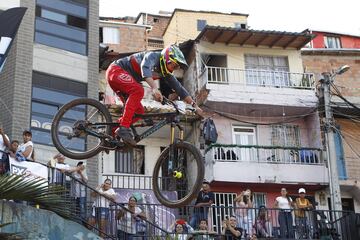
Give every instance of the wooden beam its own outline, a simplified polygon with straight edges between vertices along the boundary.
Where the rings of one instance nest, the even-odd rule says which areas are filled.
[[[258,47],[265,39],[269,37],[269,35],[265,35],[264,37],[259,40],[259,41],[255,43],[255,46]]]
[[[239,31],[238,30],[226,41],[226,45],[228,45],[237,35]]]
[[[269,46],[271,48],[280,40],[283,38],[283,35],[281,35],[275,39]]]
[[[252,33],[240,43],[240,46],[242,46],[255,34],[253,33]]]
[[[294,36],[294,37],[289,40],[291,41],[289,41],[285,44],[286,45],[282,47],[285,49],[286,48],[298,38],[298,36]]]
[[[223,34],[224,30],[221,30],[212,41],[212,44],[214,44],[219,37]]]

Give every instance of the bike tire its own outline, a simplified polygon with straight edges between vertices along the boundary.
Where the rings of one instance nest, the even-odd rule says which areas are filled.
[[[186,196],[180,199],[176,200],[170,200],[164,197],[161,191],[159,184],[159,175],[161,170],[162,164],[166,161],[170,150],[170,145],[162,152],[157,161],[154,168],[153,173],[152,180],[153,190],[156,197],[160,203],[167,207],[172,208],[177,208],[182,207],[190,203],[197,195],[201,189],[204,178],[204,173],[205,169],[203,159],[199,150],[188,142],[178,142],[173,145],[176,150],[180,148],[185,150],[193,155],[196,162],[197,167],[196,172],[196,179],[192,188],[187,194]]]
[[[51,130],[51,135],[53,143],[57,150],[65,156],[72,159],[77,159],[77,160],[90,158],[102,151],[103,147],[103,143],[102,141],[95,147],[89,151],[83,152],[83,153],[71,151],[64,146],[61,142],[58,134],[58,130],[61,119],[67,111],[74,107],[78,105],[89,105],[97,109],[105,118],[105,122],[111,122],[112,120],[110,113],[106,107],[101,103],[95,99],[85,98],[80,98],[69,102],[62,106],[56,114],[53,119]],[[111,128],[110,125],[106,126],[106,134],[111,135]]]

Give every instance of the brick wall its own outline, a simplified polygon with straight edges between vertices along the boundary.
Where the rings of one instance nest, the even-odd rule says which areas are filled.
[[[170,19],[170,17],[148,15],[147,18],[147,25],[151,25],[152,26],[152,30],[149,32],[148,37],[158,38],[162,38],[164,31],[167,26]],[[154,19],[157,19],[157,22],[154,21]]]
[[[303,63],[306,72],[313,72],[319,76],[323,72],[330,72],[346,64],[351,67],[347,72],[341,75],[336,76],[336,80],[335,84],[344,87],[340,88],[341,92],[344,96],[353,97],[360,97],[360,53],[359,56],[346,56],[316,55],[302,55]]]
[[[305,55],[303,53],[302,57],[303,61],[303,65],[306,71],[315,73],[317,75],[317,79],[322,72],[330,72],[346,64],[351,67],[346,73],[336,76],[335,84],[342,87],[338,88],[346,98],[355,103],[359,103],[360,95],[360,54],[349,56],[338,54],[334,55],[330,54],[324,55],[317,54]],[[355,151],[359,152],[360,144],[357,139],[360,133],[360,123],[355,123],[350,120],[341,118],[336,118],[336,123],[339,124],[344,135],[345,139],[343,142],[344,154],[348,179],[355,180],[360,178],[360,164],[359,157],[357,157],[346,142],[352,145]],[[331,100],[339,102],[342,100],[334,98]]]
[[[18,31],[17,36],[11,50],[3,71],[0,76],[0,90],[1,94],[0,113],[0,121],[3,125],[5,130],[9,135],[11,139],[17,139],[22,140],[22,131],[30,126],[30,116],[32,73],[34,27],[35,7],[35,2],[31,0],[22,0],[19,4],[23,7],[27,7],[27,10]]]
[[[360,124],[347,119],[341,119],[337,118],[336,121],[340,126],[341,131],[344,137],[342,140],[343,144],[345,161],[347,174],[349,180],[360,180],[360,161],[358,156],[353,151],[359,152],[360,144],[358,136],[360,135]],[[350,148],[353,147],[354,151]]]
[[[115,52],[124,53],[141,51],[145,50],[146,46],[146,36],[145,29],[144,27],[140,27],[128,25],[121,25],[120,27],[119,25],[120,35],[120,44],[105,44],[108,45],[110,50],[114,50]]]

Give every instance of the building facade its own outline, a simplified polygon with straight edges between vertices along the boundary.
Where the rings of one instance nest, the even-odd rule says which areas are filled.
[[[360,212],[360,187],[358,182],[360,174],[359,151],[359,144],[358,140],[359,128],[357,120],[359,116],[360,96],[360,36],[311,30],[311,32],[317,36],[309,43],[307,48],[302,49],[303,66],[309,71],[315,72],[320,74],[324,72],[331,72],[344,65],[349,65],[350,69],[342,75],[336,76],[334,83],[339,92],[333,89],[332,98],[332,107],[337,131],[335,131],[335,140],[337,156],[337,168],[340,182],[340,186],[343,209]],[[336,95],[334,94],[339,94],[348,101],[348,103]]]
[[[10,138],[22,141],[22,133],[24,129],[31,129],[35,146],[35,155],[36,161],[45,163],[58,152],[52,145],[50,129],[53,116],[62,105],[71,100],[80,97],[98,98],[98,73],[99,39],[98,16],[99,8],[98,1],[77,0],[63,1],[47,1],[39,0],[35,1],[19,0],[17,1],[1,1],[0,9],[5,10],[12,7],[26,7],[27,11],[22,21],[15,41],[10,52],[8,59],[0,76],[1,86],[0,120],[5,131],[9,134]],[[91,184],[98,184],[98,159],[95,157],[87,160],[87,173]],[[72,165],[77,163],[70,160],[66,160]]]

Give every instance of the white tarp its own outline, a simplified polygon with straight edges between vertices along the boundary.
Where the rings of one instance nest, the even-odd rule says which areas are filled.
[[[25,174],[30,177],[39,177],[43,178],[47,180],[48,178],[48,168],[45,166],[41,164],[34,162],[24,161],[20,162],[11,157],[9,157],[10,169],[10,173],[18,175]]]

